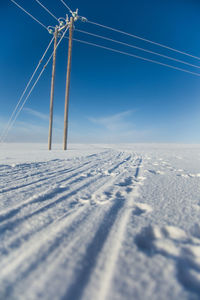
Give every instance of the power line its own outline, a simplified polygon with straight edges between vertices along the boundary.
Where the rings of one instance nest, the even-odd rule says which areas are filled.
[[[13,0],[9,0],[12,2],[23,11],[28,15],[39,24],[44,28],[47,29],[47,27],[37,19],[31,14],[28,12],[26,10]]]
[[[58,21],[58,18],[52,13],[50,12],[52,11],[48,11],[50,10],[46,8],[39,0],[34,0],[45,10],[57,21]]]
[[[53,37],[50,42],[41,58],[36,67],[33,73],[24,90],[18,102],[13,111],[13,112],[10,117],[5,129],[2,134],[0,138],[0,142],[1,142],[6,134],[9,127],[12,121],[13,117],[15,114],[24,96],[34,77],[37,71],[50,47],[54,39],[54,37]]]
[[[199,68],[200,70],[200,66],[199,66],[192,64],[189,63],[182,60],[177,59],[152,51],[139,47],[126,43],[119,41],[106,37],[99,35],[91,33],[86,31],[75,29],[75,31],[86,34],[92,36],[96,37],[109,41],[113,42],[129,47],[146,52],[152,54],[168,59],[174,61],[190,66],[195,68]]]
[[[43,73],[45,69],[49,63],[53,55],[54,51],[53,51],[46,63],[43,67],[43,68],[35,81],[32,87],[27,95],[18,111],[16,113],[14,118],[10,124],[6,132],[6,133],[1,141],[2,142],[4,142],[8,134],[8,133],[13,126],[18,116],[22,110],[24,106],[31,94],[36,85]],[[68,29],[68,27],[67,27],[59,41],[56,47],[56,50],[64,37]]]
[[[89,42],[77,39],[72,39],[75,41],[89,45],[90,45],[104,49],[114,52],[129,56],[136,58],[153,63],[164,66],[177,70],[194,75],[200,77],[200,74],[177,67],[167,64],[159,62],[155,60],[153,60],[139,56],[125,52],[111,48],[110,48],[96,44]]]
[[[43,73],[45,69],[49,63],[53,55],[53,51],[51,55],[52,56],[50,56],[40,73],[37,78],[28,94],[25,99],[21,106],[17,112],[12,122],[7,130],[6,135],[4,135],[4,137],[2,141],[2,142],[5,141],[6,136],[7,138],[8,133],[13,126],[18,116],[22,110],[24,106],[27,101],[33,90]],[[56,47],[56,49],[57,49],[68,29],[68,27],[67,27],[58,43]]]
[[[114,31],[131,37],[147,42],[161,47],[178,53],[181,54],[191,57],[195,59],[200,60],[200,57],[195,56],[186,52],[181,51],[171,47],[167,46],[163,44],[159,43],[143,38],[139,36],[135,35],[119,30],[115,29],[111,27],[107,26],[97,23],[90,21],[87,20],[88,23],[99,26],[100,27]]]
[[[69,6],[62,0],[60,0],[63,4],[69,11],[71,14],[73,13]]]

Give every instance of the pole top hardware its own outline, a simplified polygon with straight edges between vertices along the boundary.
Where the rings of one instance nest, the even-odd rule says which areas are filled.
[[[58,34],[59,33],[68,26],[70,25],[70,22],[69,17],[70,16],[66,15],[66,19],[62,17],[58,18],[58,25],[56,26],[48,26],[47,29],[50,34],[54,34],[56,29],[58,30]],[[72,17],[74,22],[78,21],[79,20],[83,22],[87,22],[87,18],[83,17],[78,15],[78,10],[77,8],[75,12],[71,12]]]
[[[83,17],[78,15],[78,10],[77,8],[75,12],[72,12],[72,17],[74,18],[74,22],[77,22],[75,21],[79,20],[83,22],[87,22],[87,18]]]
[[[48,26],[47,29],[50,34],[54,34],[56,27],[52,26]]]
[[[81,16],[81,17],[78,18],[83,22],[87,22],[88,21],[87,18]]]
[[[68,14],[66,19],[65,19],[62,17],[61,16],[58,20],[59,24],[59,27],[63,27],[65,24],[66,26],[66,24],[68,21]]]
[[[74,19],[74,21],[77,21],[79,17],[78,14],[78,10],[77,8],[75,12],[72,12],[72,16]]]

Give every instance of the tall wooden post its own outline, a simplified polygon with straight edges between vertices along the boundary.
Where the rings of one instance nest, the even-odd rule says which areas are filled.
[[[68,126],[68,117],[69,101],[69,97],[70,79],[71,68],[72,50],[72,42],[73,34],[74,18],[72,17],[71,16],[70,21],[69,35],[68,54],[68,58],[67,71],[66,84],[65,103],[64,122],[64,143],[63,147],[65,151],[67,148],[67,144]]]
[[[49,128],[48,145],[48,149],[51,150],[52,142],[52,134],[53,116],[53,110],[54,92],[55,75],[56,61],[56,52],[57,44],[58,28],[56,27],[54,35],[54,50],[53,57],[52,74],[51,87],[50,104],[50,109],[49,124]]]

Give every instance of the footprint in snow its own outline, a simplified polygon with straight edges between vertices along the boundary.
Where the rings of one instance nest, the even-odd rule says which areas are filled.
[[[116,184],[116,186],[120,186],[122,188],[119,190],[115,191],[115,187],[113,186],[109,188],[101,193],[94,193],[92,196],[92,200],[96,203],[100,204],[104,204],[110,201],[120,199],[125,199],[128,193],[129,193],[132,191],[132,187],[129,186],[128,183],[132,182],[129,177],[129,179],[125,180],[121,183],[120,184]]]
[[[162,161],[161,164],[165,166],[169,166],[168,162],[164,161]]]
[[[186,174],[182,173],[179,173],[175,175],[178,175],[176,176],[187,178],[195,178],[196,176],[196,178],[200,177],[200,173],[194,174],[190,173]]]
[[[125,181],[123,181],[116,185],[123,187],[126,187],[132,185],[133,181],[133,178],[132,177],[128,177],[123,180]]]
[[[148,172],[155,175],[160,175],[158,174],[162,175],[165,173],[163,172],[158,170],[158,171],[150,169],[146,171]]]
[[[82,204],[86,204],[90,202],[91,198],[91,195],[89,194],[85,194],[87,195],[80,197],[82,198],[77,198],[77,201]]]
[[[133,210],[133,214],[137,216],[139,216],[145,213],[150,213],[152,211],[152,207],[149,205],[145,203],[134,203]]]
[[[113,195],[113,188],[110,188],[110,189],[99,194],[94,193],[92,196],[92,199],[95,203],[100,204],[104,204],[108,202],[109,201],[113,200],[115,197]]]
[[[125,187],[127,188],[125,190],[128,195],[131,191],[132,193],[133,188],[129,187]]]
[[[177,278],[182,285],[187,289],[199,295],[200,291],[200,229],[199,225],[194,228],[195,232],[198,233],[196,236],[188,234],[183,230],[177,227],[173,226],[164,226],[162,227],[150,225],[151,226],[146,227],[136,236],[135,241],[137,245],[140,250],[144,251],[144,253],[150,256],[158,254],[162,255],[168,259],[174,260],[176,266],[177,272]]]
[[[175,168],[174,168],[170,166],[166,166],[166,167],[168,170],[174,172],[172,171],[176,171]]]

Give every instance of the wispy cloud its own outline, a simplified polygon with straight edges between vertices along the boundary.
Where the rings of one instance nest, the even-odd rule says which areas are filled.
[[[88,118],[90,122],[101,126],[110,131],[116,131],[121,130],[119,131],[124,131],[124,129],[129,129],[133,127],[133,122],[130,122],[129,119],[135,111],[133,110],[129,110],[127,111],[121,112],[116,114],[105,117],[96,118],[90,117],[92,118]]]
[[[72,142],[95,143],[120,143],[143,142],[148,141],[152,135],[151,131],[138,128],[135,116],[135,110],[128,110],[106,116],[100,116],[96,118],[92,117],[86,119],[71,120],[69,128],[69,141]],[[14,127],[10,130],[7,141],[18,142],[47,142],[48,138],[48,116],[35,110],[29,108],[25,108],[27,113],[33,116],[33,118],[25,118],[25,120],[17,120]],[[53,142],[58,143],[62,142],[63,136],[63,117],[59,115],[54,115],[53,138]],[[5,120],[0,118],[0,129],[3,129],[3,125],[5,125]]]
[[[24,108],[24,111],[33,116],[38,118],[42,120],[48,120],[48,115],[40,112],[36,110],[34,110],[30,108]]]
[[[95,125],[96,125],[92,132],[95,133],[94,140],[101,142],[110,142],[114,143],[118,142],[122,143],[123,142],[140,142],[148,139],[149,134],[150,134],[149,130],[138,129],[134,121],[134,114],[137,110],[128,110],[104,117],[94,118],[92,117],[88,118],[89,121]]]

